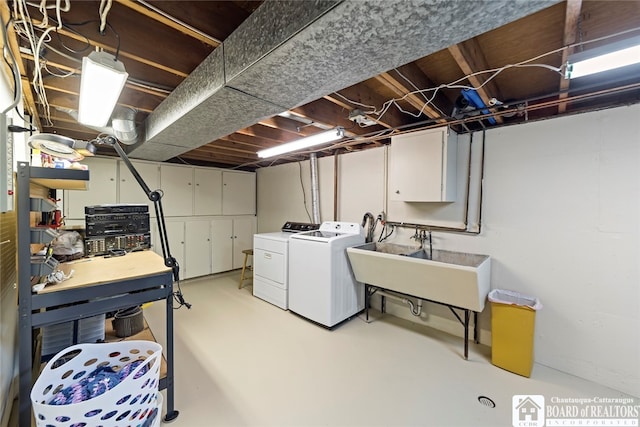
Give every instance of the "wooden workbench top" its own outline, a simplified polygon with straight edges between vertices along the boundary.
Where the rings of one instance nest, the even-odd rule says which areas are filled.
[[[74,269],[72,277],[61,283],[47,285],[39,294],[101,284],[110,282],[119,281],[153,275],[172,270],[165,266],[163,257],[150,250],[136,252],[130,252],[123,256],[105,258],[101,256],[81,259],[61,264],[65,266],[65,270]]]

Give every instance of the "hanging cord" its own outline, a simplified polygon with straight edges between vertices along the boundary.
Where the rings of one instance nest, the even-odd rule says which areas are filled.
[[[99,6],[100,25],[99,29],[100,33],[104,35],[106,24],[107,26],[107,16],[111,8],[112,4],[112,0],[101,0],[100,7]]]

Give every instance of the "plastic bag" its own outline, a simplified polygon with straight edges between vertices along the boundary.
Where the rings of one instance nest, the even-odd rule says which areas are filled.
[[[491,302],[506,304],[511,305],[525,306],[537,311],[543,308],[543,306],[539,299],[534,297],[509,290],[495,289],[488,293],[488,300]]]
[[[63,262],[69,261],[81,258],[84,256],[84,244],[81,235],[75,231],[61,231],[59,236],[52,242],[53,250],[53,255],[58,261]]]

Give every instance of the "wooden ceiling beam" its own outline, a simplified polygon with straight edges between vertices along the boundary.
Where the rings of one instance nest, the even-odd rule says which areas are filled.
[[[412,63],[398,68],[395,70],[398,77],[393,76],[391,72],[383,73],[375,78],[376,80],[395,93],[398,97],[403,98],[418,111],[421,111],[430,118],[435,120],[440,123],[446,122],[440,111],[430,105],[435,103],[426,104],[427,100],[425,95],[418,93],[413,93],[419,88],[430,88],[434,87],[434,83],[430,81],[416,65]],[[418,88],[409,87],[408,82],[400,80],[404,76]],[[436,99],[445,102],[440,97],[436,96]]]
[[[230,135],[220,138],[219,140],[224,140],[234,144],[260,149],[267,147],[273,142],[259,137],[253,137],[236,132]]]
[[[294,134],[297,138],[313,135],[323,131],[323,129],[313,126],[313,123],[307,124],[301,122],[276,115],[270,118],[264,119],[258,122],[258,124]]]
[[[164,12],[148,4],[143,4],[129,0],[117,0],[115,1],[145,16],[163,24],[171,28],[196,39],[215,48],[221,44],[221,41],[194,28],[174,17],[170,17]]]
[[[236,133],[252,136],[256,136],[271,141],[280,143],[285,142],[289,142],[294,140],[299,139],[299,135],[292,134],[292,133],[283,131],[279,129],[261,125],[262,124],[256,124],[240,130],[236,131]]]
[[[479,75],[472,75],[476,72],[490,69],[479,44],[475,38],[473,38],[449,47],[448,50],[451,54],[464,74],[467,75],[471,86],[479,88],[475,90],[488,107],[492,98],[503,99],[503,98],[497,86],[493,80],[487,82],[483,76]],[[496,123],[503,123],[502,116],[495,116]]]
[[[367,105],[373,106],[379,110],[388,99],[377,93],[364,82],[338,91],[339,96],[335,94],[330,94],[324,97],[342,108],[344,112],[344,116],[348,121],[349,113],[355,109],[359,109],[366,113],[366,108],[350,102],[343,98]],[[390,107],[382,117],[374,114],[366,114],[366,117],[374,121],[384,128],[393,129],[407,124],[411,121],[394,107]],[[367,133],[372,129],[355,132],[353,133]]]
[[[360,128],[348,119],[350,109],[342,107],[326,97],[320,99],[296,108],[289,110],[290,113],[298,116],[303,117],[330,129],[339,126],[344,127],[346,136],[352,136],[366,133],[377,127],[367,128]]]
[[[582,0],[567,0],[566,7],[563,40],[563,46],[567,47],[575,43],[578,35],[578,27],[582,6]],[[562,100],[567,99],[570,80],[561,75],[559,88],[560,92],[559,99]],[[562,66],[566,63],[569,55],[574,52],[572,48],[565,48],[562,53]],[[558,105],[558,114],[566,113],[567,108],[567,102],[563,102]]]
[[[151,83],[149,86],[141,86],[137,84],[127,81],[125,87],[134,91],[144,93],[158,97],[164,99],[168,96],[167,92],[163,90],[154,90]],[[51,61],[47,59],[47,64],[60,70],[64,71],[68,73],[73,72],[78,72],[77,76],[80,77],[81,65],[80,63],[78,67],[74,67],[56,62]],[[22,53],[21,57],[35,63],[35,59],[33,55],[29,53]],[[79,90],[79,82],[77,85]]]
[[[225,152],[229,151],[246,155],[255,155],[256,151],[255,149],[247,149],[239,148],[229,141],[225,140],[216,140],[195,149],[195,152],[199,150],[205,152],[217,152],[221,151]]]
[[[188,77],[188,73],[164,65],[124,50],[119,50],[118,55],[144,64],[149,66],[178,76],[184,78]],[[77,41],[88,42],[91,46],[98,47],[104,50],[115,54],[116,49],[107,44],[96,41],[97,40],[90,39],[82,35],[69,31],[64,28],[57,30],[58,34],[65,36]],[[33,20],[33,25],[37,26],[42,23],[37,20]]]

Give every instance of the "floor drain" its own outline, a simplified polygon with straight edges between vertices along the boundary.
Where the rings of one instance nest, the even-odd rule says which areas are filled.
[[[490,408],[495,408],[495,402],[491,399],[485,396],[480,396],[479,395],[478,400],[481,404]]]

